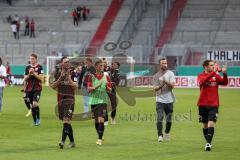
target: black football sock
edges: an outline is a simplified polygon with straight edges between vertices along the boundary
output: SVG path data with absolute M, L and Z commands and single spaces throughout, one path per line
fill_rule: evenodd
M 163 122 L 159 121 L 158 120 L 157 125 L 158 136 L 162 136 L 163 135 L 162 132 L 162 123 Z
M 209 127 L 208 130 L 207 138 L 207 142 L 211 144 L 213 138 L 214 132 L 214 127 Z
M 99 127 L 98 131 L 99 139 L 102 139 L 104 132 L 104 123 L 100 122 L 102 123 L 99 123 Z
M 74 141 L 73 130 L 71 124 L 69 124 L 69 134 L 68 134 L 70 142 L 73 143 Z
M 40 109 L 38 105 L 36 108 L 36 117 L 39 121 L 40 119 Z
M 31 108 L 31 104 L 26 100 L 24 100 L 25 104 L 29 111 Z
M 106 116 L 104 118 L 104 122 L 108 122 L 108 112 L 106 112 Z
M 203 134 L 206 141 L 207 141 L 208 128 L 203 128 Z
M 99 124 L 100 123 L 95 123 L 95 128 L 98 134 Z
M 116 115 L 116 109 L 112 111 L 111 114 L 111 118 L 114 119 Z
M 171 122 L 166 122 L 166 126 L 165 133 L 168 134 L 170 132 L 172 124 Z
M 34 108 L 36 107 L 32 108 L 32 116 L 35 124 L 36 122 L 36 108 Z
M 63 125 L 62 136 L 62 143 L 65 143 L 66 138 L 69 133 L 69 124 L 68 123 L 64 123 Z

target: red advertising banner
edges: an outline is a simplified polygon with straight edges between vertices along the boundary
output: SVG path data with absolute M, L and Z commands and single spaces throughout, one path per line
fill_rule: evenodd
M 176 87 L 179 88 L 198 88 L 197 77 L 195 76 L 176 76 Z M 136 77 L 133 79 L 128 79 L 128 86 L 152 86 L 153 84 L 153 77 L 151 76 L 143 76 L 141 77 Z M 227 86 L 221 86 L 219 87 L 228 88 L 240 88 L 240 77 L 230 77 L 228 78 L 229 82 Z

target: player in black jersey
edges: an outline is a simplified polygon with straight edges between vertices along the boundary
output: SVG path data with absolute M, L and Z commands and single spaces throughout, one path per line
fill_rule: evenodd
M 26 96 L 29 100 L 32 107 L 32 111 L 33 123 L 34 126 L 39 126 L 40 124 L 40 110 L 39 105 L 38 103 L 41 95 L 42 87 L 43 73 L 43 69 L 41 65 L 37 63 L 37 55 L 33 53 L 33 54 L 30 55 L 30 64 L 26 67 L 24 76 L 24 80 L 26 84 L 26 88 L 25 90 Z

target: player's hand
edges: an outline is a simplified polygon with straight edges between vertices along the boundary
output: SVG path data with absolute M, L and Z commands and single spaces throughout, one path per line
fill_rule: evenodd
M 62 71 L 60 77 L 61 78 L 65 78 L 66 76 L 66 72 L 64 71 Z
M 39 74 L 36 72 L 31 73 L 35 76 L 37 76 Z
M 34 70 L 35 69 L 31 68 L 29 70 L 29 74 L 33 74 Z
M 226 73 L 227 71 L 227 66 L 223 65 L 222 70 L 223 73 Z
M 165 77 L 164 76 L 162 80 L 164 84 L 165 83 L 167 82 Z

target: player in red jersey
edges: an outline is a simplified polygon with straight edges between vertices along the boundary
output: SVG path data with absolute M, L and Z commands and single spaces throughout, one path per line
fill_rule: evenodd
M 205 138 L 207 142 L 205 146 L 205 151 L 210 151 L 212 146 L 211 145 L 214 133 L 214 127 L 217 120 L 219 103 L 218 86 L 221 85 L 227 85 L 228 83 L 227 73 L 227 69 L 224 65 L 221 70 L 223 74 L 223 79 L 219 74 L 215 73 L 217 72 L 217 67 L 214 66 L 214 62 L 210 60 L 205 60 L 203 63 L 204 72 L 198 75 L 198 81 L 200 89 L 200 95 L 198 100 L 199 116 L 199 122 L 203 122 L 203 133 Z

